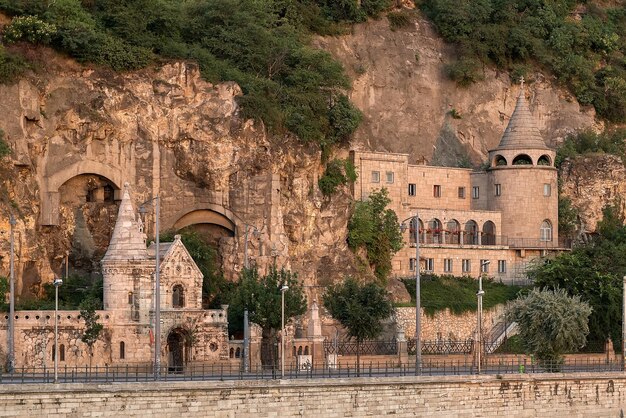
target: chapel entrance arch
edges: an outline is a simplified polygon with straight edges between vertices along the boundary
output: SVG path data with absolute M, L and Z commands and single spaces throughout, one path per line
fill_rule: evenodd
M 217 208 L 203 208 L 192 210 L 179 217 L 173 225 L 173 229 L 177 231 L 185 229 L 191 229 L 195 231 L 209 244 L 217 248 L 219 244 L 220 239 L 224 237 L 234 237 L 235 233 L 235 224 L 227 215 L 226 211 L 221 211 Z
M 178 373 L 183 372 L 185 364 L 187 364 L 191 359 L 191 339 L 188 331 L 180 327 L 176 327 L 169 332 L 167 339 L 168 369 L 169 372 Z

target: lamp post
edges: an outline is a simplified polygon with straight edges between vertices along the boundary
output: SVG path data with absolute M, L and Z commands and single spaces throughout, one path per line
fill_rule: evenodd
M 144 215 L 146 212 L 145 205 L 154 203 L 155 213 L 155 277 L 154 296 L 155 314 L 154 333 L 155 339 L 154 362 L 154 379 L 158 380 L 160 376 L 160 360 L 161 343 L 160 320 L 161 307 L 160 304 L 160 239 L 159 235 L 160 231 L 159 227 L 160 209 L 160 199 L 158 195 L 153 198 L 146 201 L 140 205 L 139 212 Z
M 623 308 L 622 319 L 622 367 L 623 371 L 626 371 L 626 276 L 623 276 L 623 303 L 622 310 Z
M 415 291 L 416 303 L 415 332 L 415 345 L 416 349 L 415 372 L 416 375 L 421 375 L 421 328 L 421 314 L 420 273 L 419 250 L 419 218 L 418 211 L 416 211 L 415 215 L 406 219 L 401 222 L 400 228 L 403 233 L 407 229 L 406 222 L 409 220 L 413 221 L 415 226 L 415 246 L 416 250 L 415 257 L 415 273 L 416 287 Z
M 480 263 L 479 272 L 479 289 L 477 293 L 477 371 L 479 375 L 481 373 L 482 353 L 483 348 L 482 333 L 482 302 L 483 296 L 485 292 L 482 288 L 482 282 L 483 268 L 491 263 L 489 260 L 485 260 Z
M 281 292 L 281 378 L 284 379 L 284 374 L 285 352 L 285 323 L 284 325 L 285 319 L 285 293 L 288 289 L 288 285 L 284 282 L 280 290 Z
M 58 383 L 58 355 L 59 357 L 58 350 L 58 292 L 59 286 L 61 286 L 63 282 L 61 278 L 55 277 L 53 284 L 55 288 L 55 313 L 54 320 L 55 318 L 54 327 L 54 383 Z
M 8 346 L 7 369 L 8 373 L 13 373 L 15 365 L 14 342 L 14 332 L 15 308 L 14 304 L 15 298 L 14 279 L 14 255 L 15 251 L 14 246 L 14 228 L 16 224 L 16 221 L 12 213 L 9 220 L 10 226 L 10 274 L 9 278 L 10 284 L 9 308 L 8 335 Z
M 244 265 L 245 269 L 249 269 L 248 248 L 248 238 L 249 228 L 250 228 L 254 229 L 253 234 L 257 239 L 260 235 L 260 231 L 255 226 L 247 224 L 245 224 L 244 250 Z

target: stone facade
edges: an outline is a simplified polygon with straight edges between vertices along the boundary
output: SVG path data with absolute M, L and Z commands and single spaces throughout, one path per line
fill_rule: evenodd
M 482 272 L 506 282 L 524 279 L 528 263 L 534 259 L 562 249 L 558 239 L 558 200 L 557 171 L 554 165 L 555 152 L 546 146 L 532 118 L 522 88 L 514 112 L 498 147 L 489 152 L 489 166 L 485 171 L 409 164 L 409 154 L 392 154 L 351 150 L 351 156 L 359 175 L 352 188 L 354 199 L 365 200 L 373 191 L 383 188 L 387 189 L 392 202 L 390 206 L 409 227 L 405 233 L 406 240 L 409 244 L 396 254 L 392 262 L 394 275 L 402 277 L 412 276 L 414 272 L 416 230 L 412 218 L 417 212 L 419 217 L 420 264 L 421 270 L 438 274 L 469 275 L 478 276 L 482 261 L 491 261 Z
M 2 416 L 29 418 L 33 416 L 64 417 L 115 417 L 126 416 L 149 417 L 284 417 L 351 417 L 392 415 L 396 417 L 552 417 L 556 416 L 581 417 L 620 417 L 626 407 L 626 378 L 620 374 L 571 373 L 573 374 L 479 376 L 389 377 L 338 379 L 307 379 L 272 381 L 182 382 L 152 382 L 108 384 L 62 384 L 58 385 L 12 384 L 0 385 L 0 408 Z
M 104 327 L 99 339 L 94 346 L 93 357 L 89 358 L 86 345 L 80 340 L 85 326 L 78 311 L 59 311 L 59 366 L 104 366 L 127 364 L 149 366 L 154 358 L 155 337 L 161 339 L 161 364 L 168 367 L 182 368 L 188 363 L 230 361 L 228 335 L 227 306 L 214 310 L 203 310 L 201 301 L 202 281 L 203 276 L 178 236 L 170 243 L 164 243 L 159 246 L 161 336 L 153 335 L 154 314 L 154 275 L 156 267 L 156 248 L 154 244 L 147 248 L 142 224 L 132 205 L 129 186 L 125 185 L 116 223 L 108 250 L 102 261 L 104 310 L 99 312 L 100 320 Z M 17 311 L 15 318 L 15 347 L 17 367 L 51 367 L 54 356 L 54 311 Z M 7 340 L 8 314 L 0 318 L 0 340 L 4 346 Z

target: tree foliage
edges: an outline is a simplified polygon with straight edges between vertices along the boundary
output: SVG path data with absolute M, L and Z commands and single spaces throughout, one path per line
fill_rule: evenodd
M 327 163 L 326 169 L 322 177 L 319 178 L 318 183 L 320 190 L 325 196 L 329 196 L 333 194 L 339 186 L 348 184 L 348 182 L 355 182 L 357 175 L 354 165 L 349 159 L 344 160 L 334 159 Z
M 362 284 L 352 277 L 348 277 L 341 283 L 335 284 L 327 289 L 323 297 L 323 304 L 333 318 L 337 320 L 347 331 L 350 338 L 354 338 L 357 343 L 357 364 L 360 364 L 360 344 L 367 339 L 373 339 L 379 336 L 383 330 L 382 322 L 393 314 L 393 306 L 384 287 L 374 283 Z
M 462 85 L 470 84 L 480 78 L 480 64 L 493 64 L 518 76 L 524 74 L 529 64 L 538 64 L 551 70 L 562 83 L 566 84 L 575 95 L 580 103 L 593 105 L 598 114 L 610 121 L 621 122 L 626 121 L 626 64 L 623 57 L 626 52 L 626 8 L 617 4 L 605 5 L 599 2 L 580 2 L 573 0 L 548 1 L 544 0 L 517 1 L 513 0 L 433 0 L 421 2 L 421 8 L 434 23 L 438 31 L 446 40 L 454 43 L 458 48 L 459 61 L 450 66 L 448 74 Z
M 306 300 L 302 286 L 298 280 L 296 274 L 282 268 L 279 270 L 276 266 L 272 266 L 266 275 L 260 276 L 256 267 L 242 270 L 237 284 L 231 294 L 228 315 L 230 333 L 240 331 L 243 327 L 244 310 L 248 308 L 250 321 L 259 325 L 263 330 L 264 335 L 268 336 L 281 328 L 281 288 L 284 283 L 290 288 L 285 292 L 285 320 L 304 314 L 307 307 Z
M 89 300 L 95 304 L 95 309 L 102 309 L 103 297 L 103 285 L 102 278 L 93 279 L 87 276 L 73 274 L 68 277 L 63 279 L 63 284 L 58 288 L 59 302 L 60 309 L 72 310 L 73 309 L 79 309 L 81 305 L 85 300 Z M 42 305 L 41 309 L 52 306 L 55 300 L 55 287 L 53 283 L 47 283 L 43 285 L 44 293 L 43 301 L 39 301 Z
M 601 133 L 597 133 L 591 130 L 584 130 L 568 136 L 562 145 L 558 150 L 555 163 L 558 168 L 566 159 L 590 153 L 603 153 L 615 155 L 621 157 L 623 161 L 626 159 L 625 145 L 626 135 L 626 129 L 620 128 L 608 129 Z
M 599 235 L 589 243 L 576 247 L 570 252 L 563 253 L 553 259 L 544 261 L 529 270 L 529 275 L 534 281 L 536 287 L 550 289 L 561 289 L 573 296 L 578 296 L 592 307 L 593 311 L 589 318 L 589 341 L 604 341 L 609 336 L 618 347 L 621 341 L 622 307 L 622 278 L 626 273 L 626 259 L 623 255 L 626 251 L 626 228 L 623 223 L 623 218 L 617 208 L 611 206 L 604 209 L 604 217 L 598 226 Z
M 8 293 L 10 289 L 9 279 L 8 278 L 4 276 L 0 276 L 0 312 L 2 312 L 7 311 L 9 307 L 8 305 L 9 305 L 6 300 L 6 296 Z
M 348 244 L 353 250 L 366 249 L 367 258 L 377 277 L 383 282 L 391 271 L 391 260 L 394 254 L 402 248 L 403 242 L 396 213 L 387 207 L 391 201 L 388 196 L 387 190 L 383 189 L 372 192 L 367 200 L 356 202 L 355 208 L 348 224 Z
M 238 99 L 245 116 L 260 119 L 276 133 L 291 132 L 304 141 L 318 143 L 324 148 L 346 139 L 357 127 L 361 118 L 360 113 L 342 92 L 350 85 L 341 65 L 326 52 L 309 46 L 311 31 L 319 29 L 324 32 L 336 21 L 355 19 L 338 12 L 344 8 L 339 2 L 306 0 L 190 0 L 182 2 L 171 0 L 57 0 L 50 2 L 31 0 L 0 0 L 0 10 L 15 16 L 8 28 L 9 40 L 26 40 L 32 42 L 50 42 L 51 46 L 70 55 L 78 60 L 107 66 L 117 71 L 126 71 L 141 68 L 162 58 L 198 61 L 203 77 L 212 82 L 235 80 L 242 87 L 244 95 Z M 364 16 L 377 14 L 386 7 L 388 0 L 362 0 L 360 8 L 354 0 L 344 0 L 344 6 L 353 5 L 356 11 Z
M 509 321 L 517 322 L 522 343 L 527 351 L 534 354 L 552 370 L 560 363 L 563 354 L 585 346 L 586 337 L 589 332 L 588 318 L 592 310 L 588 303 L 582 301 L 580 296 L 571 296 L 563 289 L 548 290 L 535 288 L 527 294 L 508 304 L 507 317 Z
M 81 341 L 87 344 L 90 356 L 90 365 L 93 355 L 93 347 L 100 335 L 103 329 L 103 325 L 97 321 L 101 318 L 95 311 L 98 309 L 100 302 L 92 298 L 86 298 L 80 305 L 80 314 L 86 324 L 81 336 Z

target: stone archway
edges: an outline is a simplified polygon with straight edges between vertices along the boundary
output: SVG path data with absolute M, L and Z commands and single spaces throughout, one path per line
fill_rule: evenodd
M 81 175 L 90 174 L 101 176 L 109 181 L 114 187 L 114 198 L 118 199 L 123 182 L 122 171 L 115 167 L 95 161 L 89 160 L 85 160 L 70 165 L 52 174 L 45 176 L 42 186 L 41 195 L 41 216 L 40 220 L 42 225 L 51 226 L 55 226 L 59 224 L 59 217 L 60 195 L 59 190 L 61 186 L 73 178 Z
M 191 338 L 188 331 L 180 327 L 176 327 L 171 330 L 168 335 L 167 340 L 168 366 L 168 372 L 180 373 L 184 371 L 184 367 L 191 359 Z

